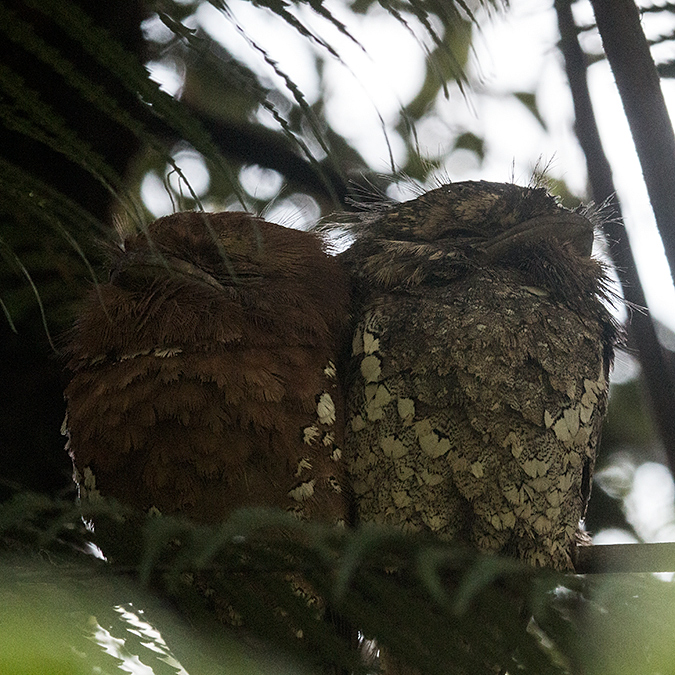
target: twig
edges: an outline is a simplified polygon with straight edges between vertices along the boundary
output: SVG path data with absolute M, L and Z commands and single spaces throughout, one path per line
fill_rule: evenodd
M 617 270 L 623 289 L 625 299 L 632 305 L 645 308 L 646 301 L 623 224 L 623 219 L 612 176 L 612 172 L 602 146 L 592 106 L 587 80 L 587 61 L 577 39 L 578 31 L 573 19 L 570 0 L 554 0 L 561 37 L 560 47 L 565 59 L 566 71 L 574 104 L 577 136 L 586 158 L 589 180 L 594 201 L 599 204 L 607 203 L 612 212 L 603 226 L 609 246 L 609 252 Z M 632 316 L 628 328 L 630 343 L 638 349 L 638 357 L 642 370 L 643 381 L 650 403 L 652 414 L 667 454 L 671 470 L 675 475 L 675 413 L 672 408 L 675 397 L 675 378 L 656 335 L 654 326 L 649 315 L 636 311 Z
M 640 22 L 640 13 L 633 0 L 591 0 L 604 49 L 611 67 L 622 101 L 640 162 L 657 224 L 671 269 L 675 260 L 675 137 L 663 96 L 657 71 Z
M 640 573 L 675 572 L 675 541 L 666 543 L 654 543 L 599 545 L 579 547 L 577 551 L 578 556 L 576 565 L 577 571 L 582 574 L 605 573 Z

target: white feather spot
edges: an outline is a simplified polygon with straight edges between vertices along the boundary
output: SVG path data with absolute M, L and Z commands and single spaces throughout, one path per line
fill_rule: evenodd
M 328 483 L 333 490 L 337 493 L 342 493 L 342 488 L 337 479 L 333 476 L 332 476 L 328 479 Z
M 362 360 L 360 368 L 361 372 L 366 383 L 371 382 L 376 382 L 380 379 L 381 371 L 381 361 L 377 356 L 370 354 Z
M 564 411 L 564 418 L 570 434 L 573 438 L 575 436 L 579 430 L 579 421 L 580 423 L 579 414 L 579 409 L 575 407 L 576 408 L 569 408 Z
M 546 428 L 550 428 L 553 424 L 555 420 L 555 419 L 551 413 L 547 410 L 545 410 L 544 413 L 544 420 L 545 426 Z
M 298 462 L 295 477 L 299 477 L 304 470 L 310 470 L 312 467 L 312 465 L 308 458 L 303 458 Z
M 382 385 L 368 385 L 366 388 L 366 399 L 367 397 L 366 411 L 368 418 L 372 420 L 382 419 L 384 416 L 383 408 L 388 405 L 392 398 L 390 393 L 386 386 Z
M 337 372 L 335 364 L 331 361 L 329 360 L 327 365 L 325 369 L 324 370 L 324 374 L 330 379 L 335 379 L 337 375 Z
M 595 391 L 589 386 L 589 381 L 585 379 L 585 392 L 582 396 L 581 401 L 583 406 L 590 407 L 594 406 L 598 403 L 598 398 Z
M 502 445 L 504 447 L 510 446 L 512 455 L 517 459 L 522 455 L 523 449 L 519 438 L 515 432 L 511 431 L 507 436 L 504 441 Z
M 407 454 L 408 450 L 402 441 L 393 436 L 387 436 L 381 439 L 380 444 L 383 454 L 388 457 L 394 460 L 399 459 Z
M 422 470 L 419 474 L 422 481 L 426 484 L 432 486 L 438 485 L 444 481 L 444 476 L 440 474 L 430 473 L 426 470 Z
M 547 291 L 538 287 L 530 286 L 521 286 L 520 288 L 536 296 L 541 297 L 546 297 L 550 294 Z
M 553 430 L 556 436 L 560 441 L 565 442 L 569 442 L 572 440 L 572 436 L 570 430 L 566 421 L 565 417 L 561 417 L 553 426 Z
M 293 489 L 288 492 L 288 496 L 296 501 L 301 502 L 311 497 L 314 493 L 315 479 L 309 481 L 301 484 L 297 487 Z
M 543 534 L 551 530 L 551 522 L 545 516 L 541 515 L 537 517 L 533 524 L 533 527 L 539 534 Z
M 166 348 L 164 349 L 154 349 L 154 356 L 162 358 L 166 358 L 171 357 L 178 355 L 182 353 L 182 348 Z
M 128 360 L 136 358 L 140 356 L 146 356 L 150 354 L 152 350 L 142 350 L 144 351 L 139 351 L 127 354 L 121 355 L 118 360 L 121 362 L 122 361 Z M 155 350 L 158 351 L 160 350 Z
M 414 417 L 415 411 L 415 405 L 413 399 L 407 398 L 399 398 L 397 404 L 398 413 L 401 418 L 406 421 L 410 421 Z
M 550 462 L 546 462 L 536 459 L 531 459 L 522 463 L 522 467 L 525 473 L 531 477 L 534 478 L 545 475 L 550 467 Z
M 373 335 L 365 331 L 363 336 L 364 350 L 365 354 L 372 354 L 379 350 L 379 339 L 374 337 Z
M 315 426 L 306 427 L 303 431 L 303 443 L 310 445 L 317 439 L 320 434 L 319 429 Z
M 86 466 L 84 469 L 82 477 L 82 481 L 79 485 L 81 498 L 91 500 L 95 500 L 101 498 L 100 492 L 96 486 L 96 479 L 90 467 Z
M 404 508 L 410 505 L 411 501 L 410 496 L 406 492 L 402 491 L 393 491 L 392 495 L 394 503 L 397 508 Z
M 366 427 L 366 423 L 361 415 L 357 415 L 352 418 L 351 423 L 351 427 L 353 432 L 357 432 L 361 431 Z
M 419 444 L 424 453 L 433 458 L 439 457 L 447 453 L 450 448 L 450 441 L 446 438 L 440 438 L 438 434 L 431 428 L 431 424 L 429 420 L 423 420 L 415 424 L 415 428 L 418 438 Z
M 320 397 L 317 407 L 317 415 L 321 424 L 330 425 L 334 423 L 336 419 L 335 414 L 335 406 L 331 397 L 326 391 Z

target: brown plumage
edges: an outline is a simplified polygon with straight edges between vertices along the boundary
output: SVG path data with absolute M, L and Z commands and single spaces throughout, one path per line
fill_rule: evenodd
M 594 227 L 585 216 L 563 209 L 545 190 L 484 182 L 450 183 L 403 204 L 379 208 L 358 218 L 351 228 L 356 242 L 341 256 L 354 281 L 356 326 L 347 383 L 347 415 L 345 457 L 353 485 L 358 520 L 393 524 L 409 531 L 429 531 L 450 540 L 562 570 L 573 570 L 574 547 L 589 494 L 596 449 L 607 398 L 608 374 L 617 332 L 603 301 L 606 277 L 602 265 L 590 257 Z
M 90 293 L 69 339 L 71 381 L 66 390 L 68 447 L 83 497 L 106 495 L 145 512 L 180 513 L 207 524 L 222 521 L 238 507 L 257 505 L 280 507 L 305 518 L 344 524 L 348 510 L 341 456 L 343 413 L 335 369 L 337 346 L 346 318 L 348 293 L 337 262 L 325 253 L 318 236 L 272 224 L 244 213 L 179 213 L 159 219 L 145 233 L 128 237 L 113 263 L 109 281 Z

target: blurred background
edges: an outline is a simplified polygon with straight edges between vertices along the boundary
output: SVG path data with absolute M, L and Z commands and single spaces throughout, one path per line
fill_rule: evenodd
M 612 71 L 605 56 L 590 2 L 561 0 L 353 0 L 133 0 L 99 3 L 82 0 L 3 0 L 0 4 L 0 394 L 0 499 L 28 490 L 71 498 L 71 470 L 60 429 L 64 413 L 62 337 L 72 322 L 78 299 L 96 282 L 104 279 L 105 246 L 158 217 L 181 209 L 248 210 L 290 227 L 309 228 L 333 212 L 384 198 L 406 200 L 445 181 L 484 180 L 525 184 L 542 179 L 567 207 L 609 200 L 610 216 L 596 242 L 597 255 L 619 262 L 615 290 L 634 304 L 627 310 L 617 302 L 616 315 L 627 327 L 627 345 L 617 356 L 587 524 L 597 543 L 675 541 L 675 493 L 670 467 L 675 466 L 675 380 L 672 373 L 675 341 L 675 293 L 672 276 Z M 657 69 L 667 107 L 675 107 L 675 5 L 640 0 L 641 20 Z M 592 151 L 577 139 L 590 118 L 580 117 L 579 84 L 586 80 L 601 143 Z M 604 193 L 593 179 L 593 169 L 605 153 L 615 185 Z M 619 203 L 626 227 L 616 219 Z

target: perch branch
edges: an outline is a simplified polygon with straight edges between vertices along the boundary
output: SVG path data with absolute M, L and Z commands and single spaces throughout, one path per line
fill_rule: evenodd
M 675 571 L 675 541 L 665 543 L 654 543 L 597 545 L 577 548 L 577 572 L 581 574 L 606 573 L 640 573 L 671 572 Z

